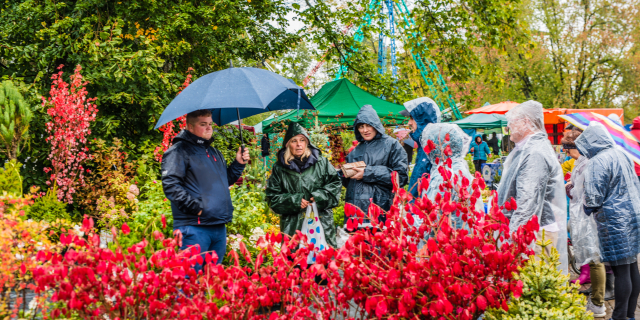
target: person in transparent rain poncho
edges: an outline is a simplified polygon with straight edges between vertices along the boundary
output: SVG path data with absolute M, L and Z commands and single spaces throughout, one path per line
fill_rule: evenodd
M 517 228 L 527 223 L 534 215 L 538 217 L 540 229 L 537 235 L 538 240 L 542 237 L 542 231 L 545 230 L 545 239 L 550 240 L 560 255 L 560 262 L 559 269 L 568 274 L 567 235 L 567 202 L 562 169 L 544 128 L 543 106 L 537 101 L 527 101 L 511 109 L 506 115 L 509 129 L 511 133 L 510 138 L 516 145 L 505 161 L 503 173 L 498 188 L 498 205 L 502 205 L 513 197 L 517 204 L 517 210 L 510 210 L 504 209 L 505 216 L 509 219 L 511 232 L 515 232 Z M 534 244 L 534 251 L 540 255 L 540 247 Z M 547 250 L 551 251 L 551 246 L 547 246 Z
M 432 165 L 430 172 L 430 181 L 429 186 L 425 193 L 428 199 L 434 201 L 438 193 L 443 194 L 439 190 L 440 185 L 444 183 L 444 179 L 440 173 L 438 168 L 444 165 L 446 160 L 450 158 L 452 163 L 450 171 L 455 175 L 459 176 L 459 178 L 465 177 L 470 181 L 469 192 L 472 193 L 471 184 L 474 178 L 470 173 L 467 161 L 464 158 L 471 142 L 471 138 L 461 130 L 458 126 L 453 124 L 438 123 L 436 124 L 428 124 L 424 130 L 421 137 L 421 145 L 426 146 L 429 140 L 433 141 L 438 147 L 430 152 L 427 156 Z M 462 228 L 464 225 L 460 216 L 452 214 L 450 219 L 451 225 L 457 228 Z M 484 212 L 484 206 L 481 198 L 478 198 L 474 208 L 478 211 Z M 442 152 L 448 144 L 452 152 L 451 156 L 447 156 Z M 422 220 L 415 216 L 415 226 L 418 227 L 422 224 Z M 449 134 L 449 142 L 446 141 L 446 134 Z M 436 158 L 440 159 L 436 165 Z M 419 249 L 423 245 L 422 240 Z M 451 196 L 456 197 L 456 193 Z
M 561 142 L 564 150 L 575 160 L 574 166 L 571 172 L 571 177 L 565 187 L 570 200 L 570 221 L 571 239 L 573 246 L 573 252 L 576 264 L 581 270 L 580 278 L 570 281 L 574 283 L 578 280 L 582 284 L 591 282 L 591 293 L 588 299 L 586 310 L 593 312 L 595 317 L 603 317 L 607 314 L 604 302 L 606 283 L 606 272 L 604 264 L 600 262 L 600 254 L 598 234 L 595 219 L 585 214 L 583 207 L 584 199 L 584 183 L 589 161 L 587 157 L 580 155 L 574 142 L 580 135 L 582 130 L 575 128 L 565 133 Z
M 597 226 L 601 259 L 612 267 L 615 278 L 615 305 L 612 315 L 613 320 L 633 318 L 640 293 L 640 276 L 637 263 L 637 256 L 640 252 L 640 184 L 635 175 L 633 163 L 624 151 L 617 147 L 606 128 L 601 123 L 592 122 L 576 140 L 575 143 L 581 155 L 589 159 L 584 182 L 584 213 L 594 216 Z

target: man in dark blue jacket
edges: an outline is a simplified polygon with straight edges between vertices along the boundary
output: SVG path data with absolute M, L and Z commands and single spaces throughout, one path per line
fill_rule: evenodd
M 174 230 L 179 230 L 182 235 L 182 249 L 195 245 L 199 245 L 202 252 L 208 252 L 215 251 L 218 256 L 218 264 L 222 263 L 226 250 L 226 223 L 232 222 L 233 210 L 229 189 L 240 177 L 249 158 L 249 153 L 246 148 L 243 154 L 239 147 L 235 160 L 227 167 L 226 161 L 218 150 L 210 146 L 211 142 L 213 121 L 209 110 L 199 110 L 187 114 L 187 128 L 179 133 L 173 140 L 173 145 L 164 154 L 162 162 L 162 178 L 163 188 L 166 196 L 171 202 L 174 224 Z M 196 271 L 200 271 L 203 265 L 196 265 Z

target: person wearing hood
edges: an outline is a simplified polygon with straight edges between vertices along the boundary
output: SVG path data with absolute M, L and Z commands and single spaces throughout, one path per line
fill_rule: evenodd
M 232 221 L 234 207 L 230 198 L 229 186 L 233 185 L 240 177 L 249 158 L 249 150 L 239 148 L 233 162 L 228 166 L 221 152 L 211 146 L 213 133 L 211 111 L 207 110 L 197 110 L 186 115 L 187 125 L 173 140 L 173 145 L 164 153 L 161 166 L 162 174 L 162 183 L 165 195 L 170 200 L 174 224 L 174 230 L 179 230 L 182 236 L 182 250 L 195 245 L 199 245 L 201 253 L 215 251 L 218 257 L 217 263 L 221 264 L 226 252 L 226 224 Z M 202 269 L 202 265 L 196 264 L 196 273 Z
M 337 247 L 336 228 L 333 218 L 333 208 L 338 206 L 342 187 L 341 182 L 335 169 L 328 159 L 322 156 L 320 150 L 310 142 L 309 136 L 306 130 L 296 122 L 291 122 L 283 140 L 283 148 L 277 153 L 277 160 L 272 169 L 272 173 L 268 180 L 266 190 L 266 200 L 271 209 L 280 216 L 280 228 L 282 232 L 290 236 L 295 235 L 297 231 L 302 229 L 307 206 L 315 202 L 318 210 L 319 219 L 324 231 L 327 244 L 333 247 Z
M 387 135 L 378 115 L 371 105 L 363 105 L 356 117 L 353 126 L 356 138 L 359 143 L 356 147 L 347 157 L 347 163 L 352 163 L 362 161 L 366 164 L 366 168 L 355 168 L 356 174 L 348 179 L 341 174 L 342 184 L 347 188 L 345 201 L 358 207 L 366 214 L 371 203 L 376 204 L 387 212 L 393 203 L 393 187 L 391 173 L 397 172 L 399 187 L 403 187 L 407 184 L 408 176 L 407 172 L 408 166 L 406 153 L 400 143 L 395 139 Z
M 472 139 L 465 133 L 457 125 L 445 123 L 439 123 L 437 124 L 428 124 L 423 133 L 421 139 L 421 144 L 426 145 L 429 140 L 433 141 L 437 147 L 427 155 L 430 162 L 434 164 L 431 168 L 430 175 L 430 182 L 426 194 L 428 199 L 435 201 L 437 194 L 445 195 L 440 188 L 445 181 L 439 169 L 442 166 L 449 170 L 460 178 L 464 177 L 470 182 L 468 190 L 470 194 L 473 192 L 471 185 L 475 177 L 470 173 L 468 162 L 464 159 Z M 452 227 L 462 228 L 464 224 L 460 216 L 452 214 L 451 219 Z M 474 205 L 476 211 L 484 212 L 484 204 L 480 196 Z M 452 153 L 448 156 L 444 151 L 448 145 Z M 448 159 L 451 159 L 451 167 L 447 168 L 446 163 Z M 454 189 L 453 198 L 458 196 Z M 450 140 L 445 139 L 448 133 Z M 435 160 L 439 157 L 439 161 Z
M 640 183 L 636 177 L 632 161 L 623 150 L 617 147 L 604 125 L 597 122 L 592 122 L 575 141 L 576 146 L 580 154 L 589 159 L 584 182 L 584 212 L 595 217 L 598 232 L 601 260 L 611 265 L 615 278 L 615 305 L 612 315 L 613 320 L 634 318 L 635 311 L 640 290 L 640 275 L 637 263 L 637 256 L 640 252 Z
M 570 180 L 565 186 L 570 202 L 570 212 L 571 240 L 573 247 L 573 254 L 576 265 L 580 267 L 581 272 L 579 278 L 572 280 L 571 283 L 578 281 L 582 284 L 591 283 L 591 293 L 587 300 L 586 310 L 593 312 L 594 317 L 604 317 L 606 313 L 606 306 L 604 306 L 606 286 L 606 273 L 604 264 L 600 262 L 600 253 L 598 235 L 596 223 L 593 217 L 585 215 L 583 207 L 584 197 L 584 182 L 589 161 L 588 157 L 581 156 L 575 144 L 575 140 L 580 136 L 582 130 L 575 128 L 565 132 L 561 142 L 563 148 L 571 158 L 575 160 L 575 166 L 572 167 Z
M 636 139 L 640 141 L 640 115 L 633 120 L 633 124 L 631 128 L 630 132 Z M 634 166 L 636 174 L 637 175 L 639 180 L 640 180 L 640 164 L 634 162 Z
M 473 154 L 473 160 L 476 172 L 482 172 L 482 164 L 486 163 L 487 159 L 491 157 L 491 152 L 489 148 L 487 143 L 482 139 L 487 137 L 484 135 L 476 134 L 473 141 L 470 146 L 470 150 L 469 152 Z
M 555 151 L 551 145 L 545 130 L 542 104 L 536 101 L 527 101 L 511 109 L 506 115 L 508 127 L 511 132 L 510 139 L 515 143 L 515 147 L 506 159 L 502 176 L 498 189 L 498 205 L 502 206 L 513 197 L 516 201 L 518 207 L 514 210 L 503 209 L 505 216 L 509 221 L 509 230 L 514 233 L 521 226 L 525 224 L 535 215 L 539 219 L 540 231 L 537 235 L 538 240 L 542 237 L 541 231 L 545 232 L 545 239 L 550 240 L 560 255 L 560 262 L 559 269 L 567 273 L 568 269 L 567 242 L 567 204 L 563 173 Z M 541 254 L 540 246 L 534 245 L 535 254 Z M 546 246 L 546 250 L 549 254 L 552 246 Z
M 441 122 L 441 113 L 436 103 L 431 99 L 426 97 L 422 97 L 404 103 L 405 110 L 400 111 L 400 114 L 409 118 L 409 125 L 411 129 L 410 136 L 417 145 L 417 153 L 414 166 L 409 183 L 409 191 L 416 199 L 418 196 L 418 181 L 424 174 L 428 174 L 431 170 L 432 164 L 429 160 L 424 151 L 424 145 L 421 144 L 421 137 L 424 130 L 428 124 Z

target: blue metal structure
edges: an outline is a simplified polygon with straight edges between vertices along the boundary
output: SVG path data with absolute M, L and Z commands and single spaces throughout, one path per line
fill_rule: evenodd
M 428 48 L 420 41 L 416 41 L 417 46 L 409 49 L 415 64 L 428 88 L 434 100 L 438 103 L 439 107 L 443 114 L 452 116 L 456 119 L 462 119 L 462 115 L 458 109 L 449 89 L 436 64 L 433 60 L 424 58 L 426 52 L 428 52 Z M 409 29 L 416 24 L 404 0 L 395 1 L 391 0 L 371 0 L 368 12 L 373 12 L 379 5 L 382 18 L 381 24 L 389 27 L 390 40 L 389 48 L 392 76 L 397 79 L 398 73 L 396 62 L 396 54 L 395 35 L 396 27 L 400 27 L 403 34 L 407 34 Z M 385 45 L 385 32 L 380 32 L 378 42 L 378 72 L 382 74 L 387 70 L 387 49 Z M 360 25 L 354 35 L 354 40 L 359 43 L 365 38 Z M 336 79 L 342 78 L 348 69 L 346 64 L 342 63 L 336 75 Z M 363 19 L 365 25 L 371 25 L 371 16 L 367 13 Z M 396 16 L 401 16 L 404 24 L 397 25 Z M 411 33 L 407 36 L 414 38 L 418 37 L 416 33 Z M 349 55 L 343 58 L 347 60 Z

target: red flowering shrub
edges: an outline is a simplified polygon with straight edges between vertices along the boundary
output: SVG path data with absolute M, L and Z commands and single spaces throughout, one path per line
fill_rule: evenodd
M 52 76 L 53 82 L 48 100 L 43 97 L 43 106 L 48 107 L 47 112 L 52 120 L 46 124 L 46 129 L 50 136 L 46 139 L 51 145 L 51 151 L 48 158 L 52 164 L 52 168 L 45 168 L 46 173 L 52 172 L 48 186 L 52 183 L 57 190 L 58 200 L 72 203 L 76 187 L 84 185 L 84 169 L 82 165 L 90 157 L 85 146 L 86 138 L 91 132 L 89 128 L 91 123 L 95 118 L 98 111 L 96 105 L 92 103 L 97 98 L 87 98 L 86 83 L 80 73 L 82 67 L 78 64 L 70 78 L 70 85 L 62 79 L 62 70 Z M 62 65 L 57 69 L 62 69 Z
M 314 268 L 307 268 L 306 261 L 310 248 L 294 250 L 299 247 L 299 236 L 289 239 L 271 235 L 261 239 L 259 245 L 263 248 L 256 258 L 252 258 L 242 243 L 240 249 L 242 255 L 249 263 L 250 267 L 240 267 L 238 254 L 234 251 L 229 252 L 236 264 L 229 267 L 214 264 L 218 259 L 213 252 L 202 255 L 196 246 L 182 252 L 175 249 L 180 245 L 181 237 L 165 239 L 161 232 L 155 232 L 154 237 L 163 242 L 163 248 L 154 252 L 148 259 L 145 255 L 145 248 L 149 248 L 145 240 L 125 250 L 117 243 L 118 230 L 113 230 L 117 250 L 99 248 L 99 236 L 93 232 L 93 219 L 84 219 L 82 230 L 87 233 L 86 239 L 73 235 L 65 235 L 61 237 L 62 244 L 69 246 L 69 250 L 63 255 L 43 250 L 37 257 L 43 263 L 33 271 L 37 292 L 42 293 L 51 290 L 54 307 L 50 314 L 50 318 L 64 318 L 74 314 L 84 319 L 104 319 L 105 315 L 113 319 L 315 319 L 317 312 L 328 314 L 330 308 L 325 308 L 322 301 L 329 297 L 329 293 L 314 282 Z M 203 273 L 196 275 L 193 265 L 207 261 Z M 261 264 L 268 253 L 274 261 L 269 267 Z M 131 229 L 124 223 L 121 233 L 128 234 Z M 284 241 L 280 250 L 276 250 L 275 244 Z
M 392 174 L 396 196 L 384 224 L 378 222 L 378 217 L 385 212 L 372 204 L 367 216 L 372 220 L 373 230 L 358 230 L 338 252 L 328 268 L 329 286 L 337 298 L 336 305 L 338 309 L 346 311 L 350 302 L 357 304 L 359 317 L 374 317 L 387 319 L 476 319 L 488 307 L 507 309 L 506 302 L 512 292 L 516 298 L 522 293 L 522 283 L 514 279 L 514 274 L 526 260 L 526 255 L 534 254 L 528 246 L 535 239 L 534 232 L 539 229 L 536 217 L 510 235 L 507 221 L 495 199 L 490 213 L 477 212 L 474 207 L 484 183 L 478 174 L 472 183 L 472 194 L 468 192 L 470 181 L 451 172 L 443 165 L 440 169 L 445 181 L 440 189 L 444 196 L 437 196 L 436 201 L 431 201 L 424 196 L 411 204 L 412 197 L 408 192 L 398 187 L 396 173 Z M 364 219 L 364 214 L 348 203 L 345 209 L 347 216 L 353 216 L 348 223 L 351 229 Z M 461 216 L 465 226 L 459 229 L 453 228 L 450 221 L 453 214 Z M 429 183 L 428 178 L 420 181 L 419 192 L 426 191 Z M 418 250 L 419 240 L 428 238 L 422 250 Z M 418 228 L 413 226 L 416 217 L 424 221 Z M 454 190 L 458 197 L 451 197 Z M 515 206 L 513 199 L 508 205 Z
M 175 125 L 173 121 L 171 121 L 162 126 L 158 128 L 163 134 L 163 140 L 161 146 L 157 147 L 154 151 L 154 155 L 157 161 L 161 161 L 163 154 L 172 144 L 173 139 L 180 131 L 186 127 L 186 114 L 174 120 L 179 123 L 179 127 L 177 131 L 175 129 Z M 188 74 L 178 94 L 187 87 L 192 81 L 192 77 L 191 72 L 194 70 L 191 67 L 187 69 Z

